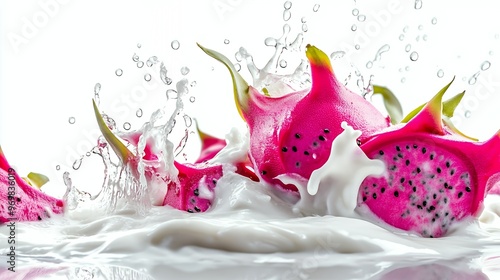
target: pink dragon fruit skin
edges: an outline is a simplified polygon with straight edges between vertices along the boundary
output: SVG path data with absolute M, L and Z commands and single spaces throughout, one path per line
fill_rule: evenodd
M 482 212 L 482 203 L 486 194 L 498 180 L 500 172 L 500 162 L 497 157 L 500 152 L 500 131 L 487 141 L 481 142 L 472 141 L 457 134 L 452 134 L 443 127 L 441 112 L 442 108 L 441 98 L 451 83 L 444 88 L 412 119 L 408 123 L 392 127 L 372 136 L 360 145 L 362 149 L 371 159 L 380 159 L 386 164 L 387 172 L 383 177 L 367 177 L 360 186 L 358 197 L 358 206 L 367 206 L 372 213 L 386 223 L 397 228 L 427 237 L 440 237 L 446 234 L 452 224 L 470 217 L 477 217 Z
M 174 208 L 190 212 L 204 212 L 211 206 L 211 199 L 206 197 L 199 197 L 201 184 L 204 184 L 208 192 L 212 191 L 217 181 L 221 177 L 223 173 L 221 165 L 212 165 L 206 162 L 193 164 L 182 164 L 174 161 L 174 165 L 178 171 L 178 178 L 170 178 L 168 174 L 162 174 L 162 172 L 153 166 L 145 171 L 146 180 L 150 182 L 153 180 L 159 180 L 165 182 L 166 195 L 163 199 L 163 205 L 168 205 Z M 139 179 L 138 164 L 138 158 L 112 133 L 103 120 L 95 103 L 93 101 L 94 111 L 100 130 L 107 141 L 118 156 L 124 165 L 129 165 L 135 177 Z M 146 143 L 143 159 L 150 161 L 156 161 L 159 157 L 153 153 L 150 143 Z M 141 133 L 131 133 L 124 136 L 128 142 L 137 148 Z
M 1 148 L 0 149 L 0 192 L 5 195 L 0 196 L 0 224 L 7 222 L 12 218 L 15 221 L 35 221 L 47 218 L 50 213 L 47 213 L 46 209 L 50 209 L 54 214 L 61 214 L 64 210 L 64 202 L 61 200 L 50 196 L 31 186 L 19 176 L 9 164 Z M 12 216 L 10 215 L 9 206 L 11 201 L 15 202 L 15 209 Z M 15 193 L 10 200 L 9 198 L 9 187 L 13 186 L 14 183 Z
M 276 177 L 280 175 L 293 174 L 298 174 L 307 180 L 313 171 L 322 166 L 328 158 L 333 139 L 342 132 L 340 123 L 345 120 L 356 129 L 362 131 L 364 135 L 370 135 L 390 125 L 390 119 L 385 117 L 373 106 L 360 96 L 350 91 L 340 82 L 335 77 L 328 56 L 316 47 L 308 45 L 306 53 L 311 66 L 312 84 L 310 91 L 301 91 L 292 93 L 279 97 L 269 97 L 262 94 L 246 83 L 228 59 L 218 52 L 201 47 L 206 53 L 224 64 L 229 70 L 233 81 L 235 100 L 240 114 L 247 123 L 250 131 L 250 156 L 258 173 L 262 179 L 271 184 L 278 185 L 290 190 L 297 190 L 294 185 L 284 185 Z

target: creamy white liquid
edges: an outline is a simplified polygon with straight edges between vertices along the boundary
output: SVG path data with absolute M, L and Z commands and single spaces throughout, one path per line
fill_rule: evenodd
M 312 194 L 317 187 L 317 193 L 298 200 L 298 196 L 284 194 L 274 188 L 250 180 L 230 171 L 230 167 L 225 165 L 225 173 L 215 188 L 213 205 L 206 213 L 189 213 L 166 207 L 148 207 L 144 215 L 140 214 L 135 207 L 119 201 L 113 214 L 107 214 L 91 202 L 79 204 L 75 210 L 69 210 L 64 217 L 55 217 L 40 222 L 18 223 L 16 230 L 17 274 L 6 270 L 7 228 L 2 226 L 0 233 L 1 272 L 0 279 L 23 279 L 22 274 L 47 269 L 49 274 L 34 279 L 351 279 L 500 279 L 500 196 L 487 196 L 485 210 L 477 222 L 463 225 L 442 238 L 429 239 L 391 231 L 359 218 L 353 211 L 353 191 L 365 175 L 380 173 L 380 162 L 370 160 L 363 156 L 355 143 L 357 132 L 345 126 L 346 131 L 335 140 L 332 149 L 332 156 L 343 156 L 342 173 L 324 173 L 320 170 L 314 175 L 307 188 Z M 241 157 L 248 146 L 248 137 L 233 130 L 228 136 L 228 146 L 214 160 L 220 162 L 230 162 Z M 332 180 L 341 185 L 341 190 L 327 186 Z M 332 161 L 325 165 L 325 170 L 340 165 Z

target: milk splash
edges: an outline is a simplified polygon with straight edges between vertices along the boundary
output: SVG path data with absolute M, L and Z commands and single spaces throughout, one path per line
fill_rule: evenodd
M 307 185 L 307 192 L 301 189 L 301 199 L 296 207 L 309 214 L 331 215 L 345 217 L 360 217 L 354 211 L 356 207 L 358 193 L 360 184 L 367 176 L 374 175 L 381 175 L 385 170 L 385 166 L 382 161 L 369 159 L 355 142 L 362 133 L 354 129 L 343 122 L 341 127 L 345 130 L 338 136 L 333 141 L 330 155 L 327 161 L 323 166 L 312 173 Z

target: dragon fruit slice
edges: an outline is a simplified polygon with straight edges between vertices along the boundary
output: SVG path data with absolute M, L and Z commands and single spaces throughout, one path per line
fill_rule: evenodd
M 482 203 L 488 190 L 499 181 L 500 163 L 497 157 L 500 152 L 500 131 L 487 141 L 483 142 L 472 141 L 457 134 L 451 134 L 443 127 L 442 116 L 442 97 L 450 83 L 431 99 L 416 116 L 407 123 L 392 127 L 371 137 L 365 142 L 361 142 L 361 148 L 369 158 L 383 160 L 387 169 L 385 175 L 381 177 L 370 176 L 363 181 L 359 189 L 358 204 L 362 211 L 365 206 L 376 216 L 386 223 L 397 228 L 427 237 L 442 237 L 454 223 L 479 215 L 482 209 Z
M 250 157 L 257 172 L 263 180 L 274 185 L 279 185 L 289 190 L 297 190 L 296 186 L 283 183 L 276 177 L 282 175 L 297 174 L 304 178 L 308 179 L 313 171 L 322 166 L 328 159 L 333 139 L 342 132 L 341 122 L 346 120 L 354 129 L 362 131 L 364 135 L 370 135 L 390 125 L 390 119 L 385 117 L 370 103 L 358 95 L 350 91 L 335 77 L 328 56 L 316 47 L 308 45 L 306 54 L 311 66 L 312 82 L 312 87 L 310 91 L 299 91 L 279 97 L 266 96 L 253 87 L 249 86 L 226 57 L 219 53 L 200 46 L 206 53 L 224 64 L 229 70 L 232 77 L 235 99 L 239 113 L 247 123 L 250 131 Z
M 165 184 L 163 196 L 154 198 L 154 204 L 168 205 L 174 208 L 190 212 L 205 212 L 210 206 L 213 198 L 212 193 L 217 181 L 223 174 L 222 166 L 218 165 L 210 164 L 206 162 L 193 164 L 182 164 L 174 161 L 174 166 L 177 170 L 177 176 L 172 176 L 175 172 L 168 172 L 161 167 L 160 160 L 160 156 L 154 153 L 151 143 L 147 142 L 144 151 L 143 159 L 148 165 L 145 169 L 145 176 L 148 184 Z M 127 164 L 138 181 L 140 177 L 138 169 L 139 161 L 138 157 L 133 154 L 117 136 L 113 134 L 104 121 L 94 101 L 93 103 L 94 111 L 100 130 L 107 141 L 125 166 Z M 139 132 L 123 135 L 127 141 L 137 149 L 141 135 Z
M 12 221 L 37 221 L 50 216 L 49 210 L 56 214 L 63 213 L 65 203 L 61 200 L 50 196 L 42 192 L 37 188 L 33 187 L 27 182 L 21 178 L 9 164 L 0 146 L 0 192 L 5 195 L 0 196 L 0 223 Z M 36 174 L 32 176 L 33 181 L 38 181 Z M 41 180 L 45 180 L 42 176 Z

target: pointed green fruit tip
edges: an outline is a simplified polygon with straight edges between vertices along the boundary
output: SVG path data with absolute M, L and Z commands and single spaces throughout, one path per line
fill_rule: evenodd
M 128 163 L 133 154 L 111 131 L 107 125 L 104 121 L 99 111 L 94 99 L 92 99 L 95 116 L 100 130 L 106 140 L 123 163 L 124 164 Z
M 48 182 L 49 182 L 49 178 L 46 176 L 42 174 L 38 173 L 30 172 L 25 180 L 26 181 L 32 186 L 37 188 L 40 189 L 41 189 L 42 186 Z
M 442 100 L 445 93 L 454 81 L 455 77 L 453 77 L 453 79 L 444 87 L 431 99 L 427 105 L 432 114 L 441 119 L 442 110 L 443 108 L 443 104 Z
M 332 67 L 328 55 L 318 48 L 312 45 L 308 44 L 306 47 L 306 55 L 310 63 L 315 66 L 320 66 L 325 67 L 332 71 Z
M 450 118 L 454 116 L 454 113 L 458 105 L 461 101 L 465 93 L 465 91 L 462 92 L 443 102 L 443 114 L 448 117 Z

